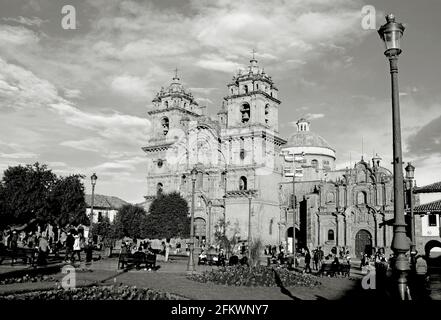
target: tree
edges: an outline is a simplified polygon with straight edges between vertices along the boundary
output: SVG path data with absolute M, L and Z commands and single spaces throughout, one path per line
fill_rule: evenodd
M 121 238 L 126 236 L 132 238 L 144 238 L 143 229 L 144 224 L 145 226 L 147 214 L 144 208 L 139 206 L 130 204 L 126 204 L 121 207 L 118 211 L 115 218 L 115 232 L 114 237 Z
M 65 227 L 67 225 L 72 225 L 76 226 L 80 224 L 89 224 L 89 219 L 86 214 L 86 207 L 84 186 L 81 180 L 85 176 L 79 175 L 70 175 L 70 176 L 58 178 L 50 192 L 48 203 L 48 209 L 51 213 L 49 220 L 53 223 L 61 227 Z
M 32 165 L 10 167 L 4 171 L 3 177 L 0 183 L 0 229 L 13 225 L 30 225 L 36 223 L 43 227 L 49 223 L 55 226 L 59 226 L 63 227 L 69 224 L 77 225 L 81 223 L 89 223 L 86 214 L 86 206 L 84 192 L 84 187 L 81 181 L 82 175 L 73 175 L 66 177 L 58 177 L 45 165 L 40 165 L 38 162 Z
M 107 217 L 103 217 L 103 218 L 100 222 L 96 223 L 93 224 L 92 234 L 101 236 L 101 240 L 107 247 L 115 238 L 116 240 L 115 233 L 115 225 L 111 223 L 109 218 Z
M 222 217 L 218 222 L 215 227 L 215 232 L 214 236 L 216 243 L 218 243 L 220 247 L 225 249 L 225 253 L 227 258 L 233 253 L 234 248 L 238 242 L 239 238 L 238 239 L 239 233 L 239 228 L 237 224 L 233 227 L 229 227 L 231 223 L 226 221 Z M 228 237 L 228 235 L 229 234 L 232 236 Z M 228 233 L 227 229 L 230 229 Z
M 49 170 L 46 165 L 40 165 L 38 162 L 32 165 L 10 167 L 4 171 L 1 190 L 3 201 L 3 216 L 8 225 L 13 224 L 23 224 L 35 219 L 41 224 L 49 220 L 49 214 L 47 207 L 48 195 L 56 180 L 56 175 Z
M 162 194 L 155 198 L 150 206 L 149 212 L 143 233 L 149 238 L 169 238 L 178 237 L 185 238 L 190 235 L 190 219 L 188 216 L 188 203 L 178 192 L 173 192 L 168 194 Z

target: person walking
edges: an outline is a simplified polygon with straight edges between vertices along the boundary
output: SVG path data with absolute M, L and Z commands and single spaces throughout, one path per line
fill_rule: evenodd
M 422 300 L 427 299 L 428 295 L 427 294 L 427 290 L 426 286 L 427 280 L 427 269 L 428 271 L 427 263 L 424 257 L 420 255 L 419 254 L 416 258 L 415 273 L 416 271 L 415 284 L 415 294 L 412 296 L 417 300 Z
M 71 259 L 74 263 L 75 259 L 75 255 L 77 255 L 78 259 L 78 260 L 81 264 L 81 241 L 80 236 L 77 232 L 74 236 L 74 240 L 73 249 L 72 259 Z
M 65 261 L 72 260 L 73 252 L 73 248 L 75 240 L 74 236 L 73 236 L 71 231 L 70 230 L 67 234 L 65 244 L 66 249 L 65 256 Z
M 311 261 L 311 255 L 309 249 L 306 249 L 305 258 L 305 267 L 304 272 L 307 273 L 311 273 L 311 269 L 310 265 Z

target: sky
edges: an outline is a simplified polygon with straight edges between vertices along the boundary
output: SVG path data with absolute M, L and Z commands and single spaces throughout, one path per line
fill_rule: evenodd
M 258 62 L 272 78 L 280 91 L 279 128 L 281 137 L 288 138 L 295 130 L 295 122 L 302 116 L 311 120 L 311 129 L 325 138 L 336 149 L 338 169 L 355 164 L 363 154 L 366 161 L 376 152 L 382 157 L 382 165 L 392 170 L 392 131 L 389 69 L 382 42 L 374 29 L 367 30 L 362 27 L 363 7 L 370 4 L 375 10 L 375 28 L 380 28 L 386 13 L 393 13 L 406 27 L 402 41 L 402 53 L 399 59 L 399 79 L 404 162 L 412 162 L 416 168 L 416 183 L 421 186 L 441 180 L 441 42 L 440 1 L 282 0 L 155 0 L 139 1 L 93 0 L 76 1 L 24 0 L 0 0 L 0 171 L 17 164 L 45 163 L 58 175 L 85 174 L 86 192 L 90 193 L 90 175 L 95 171 L 98 177 L 95 193 L 117 196 L 132 203 L 142 202 L 146 189 L 146 159 L 141 149 L 149 138 L 151 126 L 147 118 L 152 99 L 161 86 L 169 86 L 176 67 L 182 81 L 213 116 L 220 108 L 223 97 L 227 95 L 227 84 L 238 69 L 247 66 L 254 48 Z M 67 14 L 61 10 L 67 4 L 75 9 L 75 29 L 64 29 L 62 22 Z M 439 194 L 422 196 L 421 203 L 440 198 Z

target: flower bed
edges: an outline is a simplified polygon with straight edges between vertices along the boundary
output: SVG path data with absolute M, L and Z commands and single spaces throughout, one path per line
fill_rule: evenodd
M 43 275 L 34 276 L 26 275 L 22 277 L 19 277 L 9 278 L 2 280 L 0 280 L 0 285 L 10 284 L 15 283 L 37 282 L 43 282 L 48 281 L 46 282 L 56 281 L 54 280 L 56 279 L 51 276 Z
M 45 290 L 14 294 L 0 295 L 0 300 L 181 300 L 182 298 L 173 294 L 160 292 L 155 290 L 126 286 L 96 286 L 92 287 L 82 287 L 68 290 L 60 289 Z
M 209 282 L 229 286 L 265 286 L 269 287 L 274 286 L 278 286 L 275 274 L 272 268 L 261 266 L 255 267 L 250 270 L 249 267 L 243 266 L 230 266 L 204 272 L 200 274 L 193 274 L 188 276 L 189 279 L 199 282 L 205 283 Z M 315 276 L 290 271 L 281 268 L 276 270 L 282 285 L 286 287 L 300 286 L 307 287 L 314 287 L 321 284 Z

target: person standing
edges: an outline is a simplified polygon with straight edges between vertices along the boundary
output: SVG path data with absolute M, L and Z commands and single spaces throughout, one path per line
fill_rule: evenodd
M 304 272 L 307 273 L 311 273 L 311 269 L 310 265 L 311 261 L 311 255 L 309 249 L 306 249 L 305 258 L 305 267 Z
M 170 242 L 167 242 L 165 249 L 165 262 L 167 262 L 169 257 L 170 249 L 171 247 Z
M 318 266 L 319 264 L 319 255 L 318 248 L 316 248 L 313 252 L 313 269 L 317 271 L 319 270 Z
M 75 240 L 75 239 L 73 236 L 71 231 L 70 230 L 67 234 L 65 244 L 66 250 L 65 257 L 65 261 L 70 260 L 72 260 L 73 252 L 73 248 Z
M 80 236 L 77 232 L 74 236 L 73 253 L 72 257 L 72 261 L 74 261 L 75 257 L 76 254 L 79 262 L 81 262 L 81 241 Z
M 415 293 L 414 297 L 419 300 L 421 300 L 426 299 L 428 295 L 427 294 L 426 284 L 427 280 L 427 269 L 428 271 L 427 263 L 423 256 L 419 255 L 416 258 L 416 262 L 415 269 L 416 273 L 415 284 Z
M 44 235 L 40 237 L 38 247 L 38 252 L 39 250 L 38 257 L 38 265 L 46 265 L 47 263 L 47 256 L 50 249 L 49 244 L 45 235 Z
M 324 252 L 321 247 L 318 247 L 318 254 L 319 262 L 318 266 L 320 269 L 323 262 L 324 258 Z
M 16 254 L 18 243 L 18 236 L 16 231 L 14 230 L 11 237 L 10 244 L 12 260 L 12 264 L 15 262 L 16 258 Z

